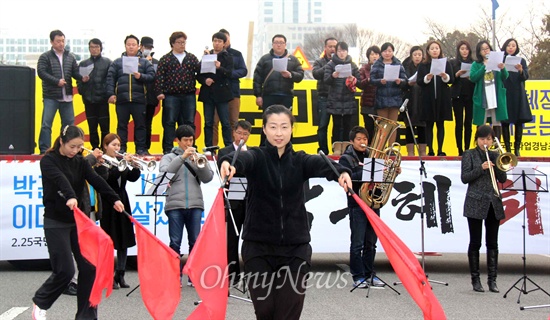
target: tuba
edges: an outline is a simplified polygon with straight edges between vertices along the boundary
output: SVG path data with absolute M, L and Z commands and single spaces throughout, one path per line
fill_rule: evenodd
M 492 145 L 494 149 L 500 153 L 496 161 L 496 164 L 497 168 L 501 170 L 506 172 L 512 169 L 517 166 L 518 162 L 517 157 L 513 154 L 509 152 L 504 152 L 504 150 L 501 145 L 498 138 L 496 136 L 494 139 L 493 145 Z
M 375 115 L 369 115 L 373 118 L 375 125 L 375 132 L 367 148 L 370 150 L 370 157 L 384 160 L 385 168 L 383 174 L 383 181 L 379 182 L 371 182 L 363 183 L 360 189 L 359 195 L 364 202 L 372 208 L 377 209 L 381 208 L 389 199 L 397 173 L 397 169 L 400 165 L 401 159 L 400 148 L 400 144 L 395 142 L 391 146 L 386 147 L 389 139 L 392 135 L 401 125 L 395 121 Z

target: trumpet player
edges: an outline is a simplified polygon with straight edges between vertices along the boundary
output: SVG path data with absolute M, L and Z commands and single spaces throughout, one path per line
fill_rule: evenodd
M 464 206 L 464 215 L 468 221 L 470 241 L 469 240 L 468 255 L 469 265 L 473 290 L 477 292 L 485 292 L 480 282 L 479 261 L 479 252 L 481 245 L 482 225 L 485 221 L 485 239 L 487 251 L 487 261 L 488 279 L 487 283 L 491 292 L 499 292 L 496 282 L 498 259 L 498 234 L 500 222 L 505 216 L 501 197 L 495 179 L 502 183 L 506 181 L 506 173 L 494 165 L 499 154 L 494 151 L 488 151 L 487 147 L 492 145 L 495 134 L 492 128 L 486 124 L 478 127 L 475 134 L 476 148 L 465 151 L 462 157 L 461 170 L 461 179 L 463 183 L 468 185 Z
M 353 279 L 353 286 L 360 288 L 367 288 L 368 286 L 381 287 L 385 285 L 379 278 L 375 276 L 374 266 L 374 262 L 376 251 L 377 236 L 365 213 L 351 196 L 348 196 L 348 203 L 351 234 L 350 257 L 350 269 Z M 339 161 L 342 166 L 351 169 L 352 188 L 359 195 L 362 184 L 363 176 L 363 160 L 370 157 L 368 147 L 368 131 L 363 127 L 355 125 L 349 133 L 349 139 L 351 143 L 344 152 Z M 380 210 L 373 208 L 373 211 L 380 216 Z M 400 174 L 401 168 L 399 167 L 395 170 Z
M 200 231 L 201 216 L 204 209 L 204 202 L 200 183 L 207 183 L 213 179 L 213 172 L 208 164 L 204 165 L 197 165 L 197 161 L 193 161 L 197 153 L 193 146 L 195 133 L 193 128 L 188 125 L 180 125 L 176 131 L 176 139 L 178 147 L 173 148 L 171 152 L 164 155 L 161 160 L 159 171 L 174 174 L 168 190 L 168 195 L 165 205 L 165 212 L 168 218 L 168 229 L 170 241 L 169 245 L 177 254 L 181 254 L 180 250 L 183 234 L 184 227 L 187 228 L 188 241 L 190 254 Z M 190 279 L 188 279 L 187 286 L 193 286 Z M 180 286 L 181 282 L 181 265 L 180 270 Z
M 130 287 L 125 281 L 125 270 L 127 258 L 127 249 L 136 245 L 134 231 L 132 223 L 125 215 L 114 211 L 108 204 L 103 203 L 100 221 L 101 228 L 111 237 L 116 251 L 116 267 L 113 285 L 113 289 L 126 288 Z M 95 171 L 106 180 L 109 185 L 119 196 L 124 206 L 125 212 L 132 213 L 128 194 L 126 190 L 126 186 L 127 182 L 135 182 L 140 178 L 141 174 L 139 168 L 128 166 L 121 171 L 117 166 L 106 167 L 104 166 L 98 166 Z M 102 145 L 104 154 L 114 159 L 121 148 L 121 140 L 119 136 L 110 132 L 103 138 Z M 126 155 L 125 160 L 129 163 L 131 155 Z

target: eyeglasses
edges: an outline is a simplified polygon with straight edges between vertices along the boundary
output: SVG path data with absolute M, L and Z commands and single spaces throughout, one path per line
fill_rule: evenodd
M 181 45 L 185 45 L 186 43 L 186 41 L 175 41 L 175 44 Z
M 243 131 L 245 132 L 241 131 L 235 131 L 236 134 L 242 136 L 249 136 L 250 134 L 249 132 Z
M 283 41 L 274 41 L 273 44 L 278 45 L 283 45 L 286 43 Z

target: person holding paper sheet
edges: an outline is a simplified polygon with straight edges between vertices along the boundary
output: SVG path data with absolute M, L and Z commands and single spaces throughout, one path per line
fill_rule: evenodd
M 377 86 L 376 97 L 376 104 L 377 114 L 382 117 L 395 121 L 397 121 L 400 107 L 403 101 L 402 98 L 403 92 L 401 90 L 407 86 L 407 76 L 405 70 L 401 64 L 400 60 L 394 56 L 395 47 L 391 43 L 387 42 L 381 46 L 381 56 L 374 64 L 371 70 L 371 83 Z M 384 79 L 384 72 L 386 64 L 387 65 L 399 66 L 399 75 L 397 79 L 391 81 Z M 387 142 L 391 145 L 396 141 L 396 133 L 394 133 Z
M 486 65 L 489 59 L 489 55 L 492 50 L 490 43 L 486 40 L 482 40 L 476 46 L 476 59 L 473 63 L 470 72 L 470 79 L 475 85 L 473 97 L 473 125 L 480 126 L 486 123 L 491 123 L 495 132 L 495 137 L 500 138 L 501 134 L 501 122 L 506 122 L 508 119 L 508 115 L 506 97 L 506 90 L 504 86 L 504 81 L 508 78 L 509 74 L 502 62 L 498 64 L 498 71 L 494 70 L 487 70 Z
M 426 156 L 426 122 L 420 119 L 423 104 L 422 97 L 422 89 L 417 83 L 416 79 L 418 67 L 423 59 L 423 49 L 419 46 L 413 46 L 409 52 L 409 56 L 403 62 L 404 67 L 408 78 L 409 78 L 408 85 L 404 90 L 404 98 L 409 100 L 407 108 L 413 129 L 416 132 L 419 151 L 421 156 Z M 410 128 L 407 128 L 406 133 L 406 147 L 408 156 L 414 156 L 415 154 L 414 138 Z M 408 127 L 409 125 L 405 112 L 401 112 L 399 117 Z
M 336 51 L 337 39 L 330 37 L 324 40 L 324 50 L 321 57 L 314 61 L 313 65 L 312 74 L 317 81 L 317 92 L 318 98 L 317 103 L 318 117 L 319 115 L 317 134 L 319 150 L 322 150 L 325 154 L 329 154 L 327 131 L 330 120 L 330 116 L 327 112 L 327 101 L 329 89 L 329 85 L 324 80 L 324 68 L 329 62 Z
M 239 237 L 235 232 L 235 228 L 232 220 L 229 216 L 229 211 L 226 209 L 227 250 L 228 258 L 228 268 L 227 273 L 229 276 L 230 285 L 234 286 L 238 284 L 241 279 L 241 273 L 239 257 Z M 246 151 L 247 149 L 246 143 L 251 133 L 252 126 L 249 121 L 239 120 L 236 124 L 233 131 L 233 144 L 219 150 L 218 157 L 218 165 L 222 164 L 219 160 L 223 157 L 236 151 L 241 140 L 245 141 L 240 151 Z M 246 214 L 246 197 L 241 200 L 229 200 L 235 224 L 239 232 L 241 232 L 244 222 Z M 236 177 L 244 177 L 244 175 L 236 175 Z
M 259 147 L 249 148 L 247 152 L 240 152 L 236 158 L 234 167 L 229 164 L 233 157 L 229 155 L 221 159 L 220 173 L 223 180 L 226 176 L 230 179 L 237 173 L 245 174 L 248 184 L 246 215 L 243 230 L 242 256 L 248 281 L 248 286 L 257 319 L 299 319 L 304 305 L 308 274 L 310 270 L 312 250 L 311 246 L 310 225 L 305 205 L 304 182 L 315 177 L 338 181 L 345 189 L 352 184 L 348 169 L 337 163 L 332 162 L 338 173 L 334 172 L 325 160 L 320 155 L 309 155 L 301 151 L 294 151 L 291 142 L 294 118 L 290 110 L 284 105 L 273 105 L 265 109 L 263 116 L 263 130 L 266 136 L 266 144 Z
M 113 61 L 108 71 L 107 80 L 107 93 L 109 96 L 109 103 L 116 103 L 116 112 L 118 120 L 117 129 L 117 134 L 121 139 L 121 153 L 127 152 L 128 130 L 128 125 L 131 115 L 134 121 L 134 131 L 136 152 L 139 156 L 147 154 L 146 141 L 146 131 L 145 116 L 147 99 L 146 96 L 146 85 L 154 81 L 155 73 L 153 66 L 147 59 L 138 57 L 139 39 L 133 35 L 128 35 L 124 41 L 126 50 L 121 57 Z M 131 69 L 135 68 L 135 72 L 127 71 L 125 67 L 125 62 L 128 62 L 127 66 Z
M 106 89 L 107 73 L 112 60 L 102 56 L 102 43 L 98 38 L 94 38 L 89 41 L 89 46 L 90 58 L 85 60 L 80 63 L 80 68 L 93 68 L 89 74 L 89 81 L 86 82 L 78 80 L 77 83 L 78 90 L 82 97 L 84 103 L 86 118 L 88 125 L 90 142 L 93 150 L 100 148 L 103 138 L 110 132 L 110 119 L 108 98 Z M 98 134 L 98 124 L 101 130 L 101 143 Z
M 473 63 L 471 46 L 467 40 L 458 41 L 456 48 L 456 58 L 450 61 L 452 68 L 455 73 L 455 78 L 451 88 L 452 105 L 455 121 L 455 137 L 458 150 L 458 155 L 461 156 L 464 150 L 469 150 L 471 143 L 472 129 L 473 103 L 472 99 L 474 90 L 474 86 L 469 77 L 469 70 L 464 70 L 462 67 Z M 464 141 L 462 138 L 464 132 Z
M 514 123 L 514 152 L 516 156 L 520 156 L 520 152 L 523 132 L 523 124 L 532 121 L 532 115 L 525 88 L 525 82 L 529 77 L 528 68 L 525 59 L 516 56 L 520 51 L 518 43 L 515 39 L 511 38 L 506 40 L 501 49 L 505 55 L 505 64 L 509 71 L 509 77 L 503 82 L 506 89 L 506 98 L 507 104 L 508 120 L 502 122 L 502 130 L 505 147 L 507 152 L 511 152 L 510 129 L 510 124 Z M 514 64 L 510 68 L 506 62 L 514 58 L 520 62 Z
M 502 183 L 506 181 L 506 173 L 498 168 L 495 164 L 499 154 L 495 151 L 486 151 L 485 147 L 491 147 L 495 134 L 489 125 L 482 125 L 477 128 L 475 135 L 475 143 L 476 147 L 465 151 L 462 157 L 461 168 L 461 179 L 463 183 L 468 185 L 464 205 L 463 215 L 468 219 L 469 235 L 468 258 L 473 290 L 477 292 L 485 292 L 480 282 L 479 261 L 479 251 L 481 247 L 483 223 L 485 224 L 485 239 L 487 250 L 488 287 L 491 292 L 499 292 L 496 282 L 498 262 L 498 234 L 500 222 L 505 217 L 502 199 L 496 195 L 493 186 L 492 176 L 488 168 L 493 167 L 495 179 Z
M 428 42 L 423 63 L 418 66 L 417 84 L 422 88 L 422 94 L 423 106 L 421 118 L 426 121 L 426 133 L 427 143 L 430 150 L 428 155 L 434 155 L 433 142 L 433 128 L 435 123 L 437 127 L 438 156 L 446 156 L 442 149 L 443 149 L 444 140 L 445 136 L 444 121 L 452 120 L 452 111 L 450 85 L 454 82 L 454 76 L 450 62 L 445 59 L 444 63 L 445 67 L 437 74 L 433 74 L 431 70 L 437 59 L 441 62 L 444 57 L 440 42 L 435 40 Z
M 193 146 L 195 142 L 195 133 L 192 127 L 188 125 L 182 125 L 175 131 L 178 147 L 173 148 L 172 152 L 164 155 L 160 161 L 159 170 L 161 172 L 173 173 L 174 175 L 171 181 L 165 205 L 165 212 L 168 219 L 169 247 L 181 256 L 180 250 L 183 234 L 184 227 L 187 228 L 189 250 L 189 254 L 193 248 L 200 231 L 201 225 L 201 216 L 204 209 L 204 204 L 202 192 L 200 184 L 210 182 L 213 178 L 213 172 L 209 165 L 202 167 L 197 166 L 196 162 L 192 160 L 197 151 Z M 192 282 L 188 278 L 187 286 L 193 286 Z M 180 287 L 182 278 L 181 270 L 183 265 L 180 266 Z
M 162 115 L 163 137 L 162 146 L 164 154 L 170 153 L 174 146 L 176 123 L 180 126 L 184 124 L 188 125 L 195 129 L 196 99 L 196 75 L 200 70 L 200 65 L 199 61 L 195 55 L 185 50 L 186 46 L 187 36 L 183 31 L 176 31 L 171 34 L 169 40 L 172 50 L 163 56 L 159 61 L 155 82 L 155 89 L 158 100 L 162 100 Z
M 78 66 L 74 54 L 65 49 L 65 35 L 59 30 L 54 30 L 50 32 L 50 38 L 51 50 L 47 51 L 40 55 L 37 64 L 37 75 L 42 81 L 42 92 L 44 107 L 42 115 L 41 126 L 38 143 L 40 154 L 44 154 L 51 146 L 51 129 L 53 121 L 58 110 L 61 120 L 63 126 L 74 124 L 73 93 L 72 78 L 84 82 L 89 80 L 89 76 L 83 77 L 80 75 Z
M 225 146 L 232 145 L 231 132 L 231 128 L 229 118 L 229 101 L 233 99 L 233 95 L 231 91 L 230 79 L 233 68 L 233 59 L 225 49 L 226 35 L 220 31 L 212 35 L 213 48 L 208 53 L 216 55 L 216 61 L 214 61 L 215 69 L 215 73 L 201 73 L 197 75 L 197 80 L 201 83 L 201 87 L 198 100 L 203 102 L 204 110 L 204 137 L 206 146 L 212 146 L 214 117 L 216 111 L 222 126 L 222 134 Z
M 366 129 L 371 137 L 374 135 L 375 128 L 374 121 L 369 115 L 372 114 L 376 114 L 375 104 L 376 92 L 377 87 L 371 83 L 371 70 L 373 65 L 380 57 L 381 52 L 378 46 L 375 45 L 368 48 L 366 54 L 369 63 L 364 64 L 359 71 L 360 73 L 360 80 L 362 89 L 360 102 L 361 108 L 360 113 L 362 114 Z
M 345 133 L 349 132 L 354 125 L 358 125 L 352 123 L 353 115 L 356 115 L 358 110 L 358 104 L 355 98 L 356 87 L 358 79 L 360 78 L 359 69 L 348 53 L 348 45 L 344 42 L 338 42 L 336 46 L 336 53 L 327 64 L 324 68 L 324 81 L 329 87 L 327 102 L 327 113 L 331 115 L 333 124 L 332 131 L 332 135 L 333 143 L 337 141 L 346 141 Z M 340 72 L 346 72 L 345 69 L 349 70 L 349 75 L 341 75 Z M 341 66 L 343 71 L 338 71 Z
M 159 105 L 159 101 L 156 94 L 154 89 L 155 85 L 153 82 L 147 84 L 147 98 L 145 118 L 146 132 L 146 154 L 149 154 L 148 150 L 150 149 L 151 145 L 152 123 L 155 113 L 156 109 Z M 154 52 L 152 52 L 154 45 L 154 41 L 151 37 L 145 36 L 141 38 L 140 44 L 140 48 L 137 55 L 146 59 L 151 62 L 156 73 L 158 68 L 159 60 L 153 58 Z

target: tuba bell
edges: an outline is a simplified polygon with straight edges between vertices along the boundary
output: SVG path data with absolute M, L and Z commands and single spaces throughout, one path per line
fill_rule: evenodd
M 370 151 L 369 157 L 384 160 L 385 168 L 383 174 L 383 181 L 379 182 L 371 182 L 363 183 L 360 189 L 359 195 L 364 202 L 372 208 L 377 209 L 381 208 L 389 199 L 397 173 L 397 169 L 400 165 L 401 159 L 400 148 L 400 144 L 395 142 L 391 146 L 386 147 L 389 139 L 393 134 L 401 125 L 395 121 L 382 117 L 374 115 L 369 115 L 373 118 L 375 125 L 375 132 L 368 147 Z
M 493 148 L 500 153 L 496 161 L 496 165 L 498 169 L 505 172 L 510 170 L 517 166 L 518 162 L 517 157 L 513 154 L 509 152 L 504 152 L 504 150 L 501 145 L 498 138 L 496 137 L 495 136 L 493 144 Z

